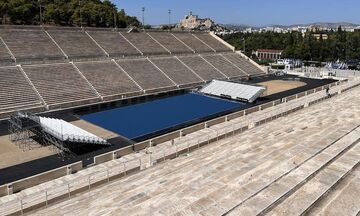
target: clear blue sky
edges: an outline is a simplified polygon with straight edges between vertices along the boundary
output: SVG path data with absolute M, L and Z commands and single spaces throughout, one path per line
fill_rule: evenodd
M 172 9 L 172 22 L 177 22 L 186 14 L 190 11 L 203 17 L 211 17 L 216 23 L 231 24 L 246 24 L 260 26 L 274 24 L 299 24 L 315 22 L 350 22 L 360 24 L 360 0 L 111 0 L 117 5 L 119 9 L 124 9 L 128 14 L 138 17 L 141 21 L 141 7 L 146 7 L 145 18 L 145 23 L 154 25 L 159 24 L 164 24 L 168 23 L 168 9 Z

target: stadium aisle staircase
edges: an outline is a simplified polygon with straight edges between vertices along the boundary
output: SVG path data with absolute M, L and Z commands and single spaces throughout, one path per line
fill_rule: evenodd
M 6 48 L 4 43 L 0 40 L 0 66 L 8 66 L 12 64 L 13 64 L 14 61 Z

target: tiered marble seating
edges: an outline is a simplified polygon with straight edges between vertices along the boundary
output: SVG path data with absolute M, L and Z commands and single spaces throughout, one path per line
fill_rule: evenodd
M 132 56 L 141 55 L 141 53 L 129 43 L 118 33 L 120 32 L 112 31 L 88 31 L 88 32 L 94 40 L 96 40 L 99 45 L 111 56 L 109 57 L 115 57 Z
M 164 88 L 171 87 L 175 87 L 175 85 L 159 70 L 150 62 L 146 59 L 129 59 L 127 60 L 121 60 L 117 61 L 120 66 L 145 90 L 151 90 Z
M 231 53 L 227 54 L 227 53 L 222 55 L 230 61 L 235 65 L 240 68 L 245 72 L 251 76 L 252 75 L 261 75 L 266 73 L 263 71 L 248 60 L 241 56 L 241 55 L 235 53 Z
M 79 30 L 54 30 L 47 30 L 51 36 L 66 54 L 70 59 L 87 58 L 103 58 L 107 56 L 96 43 L 92 41 L 90 37 L 83 31 Z
M 195 36 L 204 42 L 212 48 L 218 52 L 227 52 L 232 51 L 231 49 L 209 34 L 205 33 L 198 33 L 193 35 L 195 35 Z
M 168 160 L 153 167 L 115 181 L 51 206 L 38 210 L 36 214 L 71 214 L 76 211 L 80 211 L 84 214 L 94 214 L 103 213 L 105 207 L 111 213 L 131 215 L 285 215 L 357 215 L 359 210 L 359 176 L 360 132 L 359 125 L 360 109 L 357 103 L 360 99 L 359 88 L 350 93 L 331 99 L 290 115 L 211 144 L 172 160 Z M 222 125 L 216 125 L 188 135 L 184 139 L 197 139 L 208 132 L 216 133 Z M 158 151 L 174 148 L 178 140 L 171 144 L 159 145 L 146 151 L 154 154 Z M 116 162 L 122 158 L 93 168 L 95 175 L 102 168 L 121 166 Z M 54 188 L 57 184 L 64 185 L 71 176 L 47 184 L 47 188 Z M 239 124 L 245 120 L 241 118 L 223 124 Z M 145 152 L 144 151 L 127 157 L 131 159 Z M 84 170 L 84 176 L 92 173 L 88 170 Z M 87 208 L 90 204 L 95 208 Z
M 17 60 L 17 62 L 39 60 L 44 60 L 65 59 L 65 57 L 60 50 L 44 31 L 40 30 L 18 29 L 10 30 L 0 29 L 0 35 Z
M 70 64 L 62 63 L 64 64 L 55 64 L 39 65 L 23 66 L 24 70 L 40 94 L 48 105 L 61 104 L 65 104 L 73 102 L 79 102 L 79 101 L 83 104 L 89 103 L 89 101 L 99 97 L 98 96 L 87 82 L 74 67 Z
M 198 53 L 207 52 L 214 52 L 214 51 L 200 40 L 189 33 L 173 33 L 173 35 L 179 39 L 194 50 L 194 51 Z
M 179 85 L 184 85 L 197 83 L 201 83 L 202 81 L 201 79 L 188 68 L 178 60 L 174 57 L 164 57 L 162 58 L 151 58 L 151 61 L 154 63 L 165 73 L 175 82 Z
M 108 61 L 100 61 L 98 62 L 81 62 L 75 63 L 76 66 L 87 79 L 102 96 L 107 96 L 118 95 L 136 92 L 139 92 L 140 90 L 136 84 L 127 76 L 125 72 L 120 69 L 114 62 Z
M 188 66 L 199 75 L 203 79 L 207 81 L 210 81 L 214 79 L 222 79 L 227 78 L 209 64 L 199 56 L 182 56 L 178 58 Z
M 127 39 L 135 46 L 145 55 L 154 55 L 169 54 L 169 52 L 165 49 L 148 35 L 145 33 L 120 33 Z
M 164 46 L 170 51 L 174 54 L 185 53 L 192 53 L 194 52 L 176 38 L 170 33 L 166 32 L 149 32 L 148 34 L 152 36 L 154 38 L 160 43 Z
M 41 102 L 38 96 L 21 71 L 19 71 L 17 67 L 4 67 L 0 69 L 0 113 L 6 111 L 28 108 L 32 107 L 41 106 Z
M 204 55 L 201 56 L 204 58 L 214 66 L 224 73 L 226 75 L 229 77 L 244 77 L 248 75 L 245 73 L 239 68 L 235 66 L 230 62 L 225 59 L 222 55 L 215 54 L 209 55 L 204 54 Z

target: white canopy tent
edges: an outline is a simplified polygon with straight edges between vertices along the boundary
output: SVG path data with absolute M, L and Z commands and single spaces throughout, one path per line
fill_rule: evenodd
M 266 88 L 259 86 L 249 85 L 231 82 L 215 80 L 214 80 L 200 90 L 200 92 L 206 94 L 221 97 L 232 98 L 230 99 L 237 100 L 246 101 L 250 103 L 254 102 L 254 101 L 266 91 Z

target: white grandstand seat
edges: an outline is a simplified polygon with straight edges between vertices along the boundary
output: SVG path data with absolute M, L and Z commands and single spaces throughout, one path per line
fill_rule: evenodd
M 249 85 L 237 83 L 225 81 L 213 80 L 212 82 L 205 86 L 200 90 L 201 93 L 211 95 L 218 97 L 222 97 L 225 96 L 230 98 L 234 100 L 239 100 L 246 101 L 250 103 L 252 103 L 266 90 L 264 87 L 258 86 Z
M 0 68 L 0 112 L 4 111 L 15 110 L 19 108 L 26 109 L 24 108 L 29 108 L 33 107 L 42 106 L 41 102 L 39 98 L 36 93 L 28 82 L 23 74 L 19 71 L 17 67 L 8 67 L 4 68 Z
M 140 85 L 143 89 L 147 90 L 168 87 L 174 87 L 174 84 L 160 71 L 146 59 L 130 59 L 126 60 L 121 60 L 117 61 L 120 66 Z
M 227 78 L 225 77 L 218 71 L 204 60 L 199 56 L 195 55 L 197 56 L 179 56 L 179 59 L 183 62 L 199 75 L 203 79 L 207 81 L 210 81 L 214 79 L 223 79 Z
M 121 56 L 126 56 L 141 55 L 141 53 L 123 38 L 119 33 L 120 32 L 112 31 L 87 31 L 100 46 L 111 56 L 116 56 L 114 57 Z
M 106 55 L 96 43 L 94 43 L 88 35 L 84 32 L 80 30 L 77 31 L 73 30 L 47 30 L 51 36 L 68 56 L 73 59 L 82 58 L 97 58 L 106 57 Z
M 114 62 L 110 61 L 100 61 L 98 62 L 82 62 L 74 63 L 77 67 L 87 79 L 102 96 L 108 96 L 122 94 L 137 92 L 142 91 L 137 86 Z
M 97 98 L 98 96 L 89 85 L 86 81 L 76 70 L 71 64 L 67 64 L 55 64 L 23 66 L 23 68 L 26 73 L 35 86 L 38 91 L 48 105 L 57 104 L 63 104 L 71 102 L 79 101 L 83 101 L 84 104 L 88 103 L 91 99 Z
M 166 50 L 159 44 L 148 35 L 145 33 L 121 33 L 124 37 L 137 47 L 142 53 L 148 55 L 164 54 L 168 54 L 170 53 Z
M 207 54 L 203 54 L 202 57 L 204 58 L 221 71 L 226 75 L 229 77 L 245 77 L 248 75 L 245 73 L 237 67 L 227 60 L 221 55 L 217 54 L 213 55 Z
M 17 61 L 22 61 L 41 60 L 45 59 L 49 60 L 58 59 L 65 59 L 65 57 L 60 50 L 56 45 L 48 36 L 44 31 L 40 30 L 31 30 L 27 29 L 15 30 L 6 30 L 2 29 L 0 32 L 0 36 L 2 37 L 4 41 L 15 57 Z
M 65 121 L 61 119 L 50 118 L 44 117 L 39 117 L 40 123 L 44 130 L 48 133 L 60 140 L 65 141 L 69 141 L 76 142 L 79 140 L 85 141 L 86 142 L 107 143 L 107 141 L 99 137 L 80 128 Z
M 179 85 L 183 85 L 202 82 L 202 80 L 197 76 L 188 68 L 184 65 L 177 59 L 174 57 L 164 57 L 162 58 L 151 58 L 151 61 L 155 64 L 165 73 L 175 82 Z

